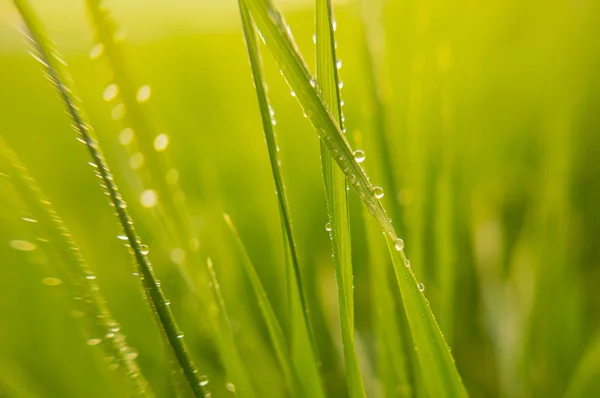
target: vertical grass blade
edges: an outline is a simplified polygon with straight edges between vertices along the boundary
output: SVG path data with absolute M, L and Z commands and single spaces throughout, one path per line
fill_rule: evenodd
M 244 2 L 240 0 L 239 4 L 245 39 L 249 57 L 259 105 L 264 134 L 267 144 L 271 168 L 276 190 L 284 238 L 286 261 L 289 265 L 287 274 L 288 280 L 288 294 L 290 298 L 292 339 L 292 357 L 295 363 L 295 367 L 302 379 L 307 393 L 316 397 L 324 397 L 323 386 L 320 376 L 317 351 L 311 324 L 307 299 L 303 285 L 295 242 L 293 235 L 290 213 L 285 188 L 273 125 L 273 112 L 268 100 L 265 80 L 263 76 L 256 31 Z
M 300 396 L 301 387 L 296 379 L 290 353 L 288 349 L 288 345 L 282 329 L 258 275 L 238 234 L 228 214 L 224 214 L 224 219 L 227 225 L 234 237 L 237 245 L 242 255 L 242 264 L 249 279 L 263 317 L 278 361 L 287 384 L 293 396 Z
M 255 397 L 255 395 L 246 370 L 241 359 L 233 333 L 220 288 L 213 265 L 212 260 L 209 258 L 207 262 L 208 271 L 211 278 L 211 282 L 212 290 L 217 307 L 218 329 L 215 337 L 221 353 L 224 357 L 224 361 L 229 375 L 234 383 L 236 394 L 241 397 Z
M 138 266 L 140 278 L 150 306 L 157 319 L 159 326 L 163 332 L 192 391 L 196 397 L 203 397 L 208 392 L 200 379 L 189 354 L 183 338 L 183 334 L 179 329 L 166 299 L 155 276 L 150 262 L 147 256 L 147 252 L 136 232 L 133 221 L 128 213 L 126 204 L 119 191 L 97 141 L 93 130 L 81 108 L 76 103 L 76 98 L 70 87 L 71 78 L 61 65 L 65 64 L 48 38 L 28 2 L 24 0 L 13 0 L 26 26 L 35 51 L 35 55 L 45 67 L 49 80 L 53 83 L 65 105 L 68 114 L 72 120 L 72 126 L 86 146 L 92 159 L 92 163 L 97 175 L 101 180 L 111 205 L 115 208 L 116 215 Z
M 321 159 L 327 205 L 329 216 L 329 224 L 327 228 L 330 234 L 337 286 L 343 348 L 348 389 L 352 398 L 366 397 L 359 364 L 354 344 L 354 296 L 353 275 L 351 253 L 351 239 L 346 177 L 342 171 L 335 162 L 325 146 L 321 141 Z M 338 62 L 335 48 L 334 25 L 333 12 L 330 0 L 316 0 L 316 37 L 317 83 L 322 97 L 328 107 L 336 118 L 340 128 L 344 131 L 338 71 Z
M 392 248 L 396 248 L 399 253 L 393 251 L 392 255 L 407 317 L 411 330 L 427 389 L 436 397 L 459 397 L 466 396 L 466 392 L 444 339 L 411 271 L 407 267 L 398 265 L 399 261 L 404 262 L 403 243 L 397 236 L 381 202 L 382 191 L 374 188 L 363 169 L 354 158 L 353 153 L 337 122 L 316 89 L 316 83 L 312 77 L 292 38 L 290 30 L 281 14 L 269 0 L 244 0 L 266 43 L 308 117 L 328 149 L 369 210 L 376 218 L 387 235 Z
M 23 201 L 30 210 L 36 224 L 43 228 L 48 237 L 48 243 L 58 254 L 58 262 L 53 262 L 72 296 L 75 309 L 85 323 L 85 329 L 89 337 L 88 344 L 94 345 L 99 344 L 107 358 L 113 358 L 107 365 L 117 370 L 127 384 L 130 395 L 140 397 L 152 396 L 145 379 L 136 361 L 137 354 L 127 343 L 124 335 L 120 330 L 120 326 L 114 319 L 106 306 L 105 301 L 95 280 L 96 276 L 90 271 L 69 231 L 39 187 L 34 179 L 12 150 L 0 135 L 0 158 L 5 160 L 13 183 Z

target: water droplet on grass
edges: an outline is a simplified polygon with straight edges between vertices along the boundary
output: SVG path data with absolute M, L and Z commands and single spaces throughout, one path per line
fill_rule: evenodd
M 158 197 L 157 192 L 151 189 L 147 189 L 149 190 L 144 190 L 140 196 L 140 202 L 143 207 L 150 208 L 155 207 L 158 201 Z
M 92 273 L 89 273 L 84 277 L 88 280 L 94 280 L 96 279 L 96 275 Z
M 377 199 L 381 199 L 384 195 L 383 189 L 381 187 L 377 186 L 373 188 L 373 192 L 375 196 Z
M 103 341 L 100 339 L 96 338 L 92 338 L 87 340 L 87 345 L 92 346 L 94 346 L 99 344 Z
M 296 97 L 296 93 L 293 91 L 290 92 L 290 93 L 292 97 Z
M 179 332 L 176 337 L 180 339 L 184 337 L 184 333 L 183 332 Z
M 147 245 L 143 244 L 140 246 L 141 252 L 143 255 L 147 255 L 149 253 L 149 249 Z M 157 281 L 157 285 L 159 285 L 160 286 L 158 282 Z
M 202 386 L 206 386 L 209 382 L 208 377 L 205 375 L 201 375 L 199 378 L 199 385 Z
M 364 151 L 360 150 L 356 150 L 355 152 L 354 150 L 354 156 L 355 160 L 359 163 L 362 163 L 365 159 L 365 155 Z
M 160 152 L 165 151 L 169 144 L 169 136 L 165 134 L 159 134 L 155 139 L 153 145 L 154 145 L 154 149 L 158 152 Z
M 407 259 L 406 258 L 405 262 L 404 262 L 406 267 L 410 267 L 411 265 L 410 261 Z
M 150 97 L 151 95 L 151 90 L 150 86 L 146 85 L 142 85 L 138 90 L 136 96 L 136 100 L 140 103 L 146 102 Z
M 128 237 L 125 235 L 117 235 L 117 237 L 119 240 L 126 241 L 128 240 Z
M 340 60 L 339 59 L 336 63 L 336 66 L 338 70 L 341 69 L 342 65 L 342 61 Z
M 397 238 L 395 242 L 395 249 L 398 251 L 400 251 L 404 249 L 404 242 L 401 238 Z
M 119 88 L 116 84 L 112 83 L 114 84 L 110 84 L 104 89 L 102 97 L 105 101 L 109 102 L 115 99 L 119 92 Z
M 419 290 L 419 291 L 423 292 L 425 288 L 424 284 L 422 283 L 418 283 L 417 286 Z
M 332 232 L 332 225 L 331 223 L 327 223 L 325 226 L 326 231 L 330 232 L 331 230 Z
M 232 383 L 227 383 L 226 386 L 227 390 L 231 392 L 236 392 L 236 388 L 234 384 Z
M 13 240 L 9 242 L 9 244 L 13 249 L 26 252 L 35 250 L 36 248 L 35 244 L 25 240 Z

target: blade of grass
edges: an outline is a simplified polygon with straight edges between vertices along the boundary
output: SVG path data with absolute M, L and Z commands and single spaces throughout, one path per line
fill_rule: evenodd
M 51 203 L 43 193 L 32 176 L 0 135 L 0 158 L 5 160 L 13 183 L 23 201 L 31 212 L 34 224 L 42 228 L 48 237 L 48 243 L 58 254 L 58 260 L 55 265 L 72 296 L 75 309 L 86 321 L 85 329 L 89 337 L 88 344 L 93 345 L 99 344 L 108 358 L 113 358 L 109 363 L 109 368 L 115 366 L 128 386 L 131 396 L 152 396 L 147 383 L 136 361 L 137 353 L 128 345 L 119 325 L 112 316 L 96 282 L 96 275 L 91 272 L 71 235 Z
M 284 239 L 284 246 L 287 266 L 288 288 L 292 336 L 292 358 L 299 376 L 304 382 L 307 394 L 318 397 L 324 396 L 323 385 L 320 377 L 318 356 L 312 327 L 310 319 L 310 313 L 302 280 L 287 198 L 273 125 L 273 112 L 268 99 L 266 85 L 263 75 L 256 31 L 244 2 L 239 1 L 243 29 L 258 100 L 263 128 L 268 149 L 270 164 L 275 185 Z
M 353 153 L 334 117 L 324 103 L 316 88 L 316 83 L 312 77 L 291 36 L 291 32 L 280 13 L 269 0 L 243 0 L 266 41 L 266 43 L 285 77 L 322 141 L 334 157 L 371 213 L 376 217 L 391 243 L 400 253 L 392 253 L 406 313 L 411 329 L 427 389 L 435 396 L 463 396 L 467 395 L 448 348 L 431 312 L 418 288 L 416 283 L 408 283 L 409 276 L 414 280 L 414 276 L 408 268 L 396 266 L 399 258 L 404 262 L 406 258 L 402 250 L 404 246 L 402 240 L 398 238 L 381 202 L 382 191 L 373 187 L 363 169 L 354 158 Z
M 72 120 L 72 126 L 86 146 L 92 159 L 92 163 L 97 175 L 101 180 L 111 205 L 115 208 L 117 216 L 139 269 L 139 276 L 145 291 L 148 302 L 156 317 L 158 324 L 175 356 L 192 392 L 197 397 L 202 397 L 209 393 L 200 379 L 190 356 L 183 338 L 183 334 L 179 329 L 167 301 L 157 280 L 147 255 L 147 251 L 136 232 L 133 221 L 128 213 L 126 204 L 119 191 L 97 141 L 93 130 L 81 108 L 76 103 L 76 98 L 70 86 L 71 78 L 62 66 L 64 62 L 46 35 L 40 22 L 26 0 L 15 0 L 13 1 L 25 24 L 36 53 L 34 54 L 46 68 L 48 78 L 53 83 L 65 105 L 67 112 Z
M 352 398 L 366 397 L 359 364 L 354 344 L 354 291 L 351 252 L 351 240 L 349 211 L 347 195 L 347 185 L 345 175 L 332 158 L 325 145 L 321 142 L 321 158 L 329 220 L 328 230 L 330 234 L 337 286 L 343 348 L 348 389 Z M 316 39 L 317 83 L 325 103 L 335 116 L 342 131 L 344 131 L 339 83 L 338 66 L 335 45 L 333 12 L 330 0 L 316 0 Z
M 239 250 L 242 255 L 242 264 L 250 282 L 266 325 L 278 361 L 288 386 L 293 395 L 296 396 L 301 389 L 294 372 L 294 368 L 286 339 L 282 329 L 258 275 L 230 217 L 226 214 L 222 215 L 227 225 L 234 237 Z
M 600 335 L 597 335 L 589 345 L 582 355 L 579 363 L 576 368 L 574 373 L 571 377 L 567 390 L 565 394 L 565 398 L 580 398 L 591 397 L 600 395 Z
M 207 259 L 208 272 L 211 277 L 211 284 L 212 290 L 217 307 L 218 329 L 215 338 L 222 354 L 226 359 L 224 362 L 226 363 L 227 371 L 234 382 L 236 394 L 242 397 L 254 397 L 255 395 L 246 370 L 240 356 L 227 313 L 225 303 L 221 294 L 220 288 L 211 259 Z

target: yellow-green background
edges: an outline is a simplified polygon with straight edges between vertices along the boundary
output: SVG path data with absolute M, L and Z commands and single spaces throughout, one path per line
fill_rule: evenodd
M 562 397 L 580 357 L 598 331 L 600 308 L 600 76 L 600 3 L 590 0 L 422 1 L 334 2 L 348 137 L 357 149 L 369 127 L 368 80 L 359 13 L 382 4 L 381 35 L 376 41 L 384 57 L 378 69 L 397 193 L 385 188 L 385 204 L 400 203 L 406 249 L 435 314 L 443 306 L 436 281 L 449 260 L 455 269 L 452 325 L 441 324 L 466 386 L 473 397 Z M 276 199 L 235 1 L 107 1 L 118 25 L 127 31 L 125 47 L 129 70 L 138 84 L 150 84 L 153 96 L 144 107 L 160 133 L 169 134 L 172 162 L 178 169 L 203 255 L 212 257 L 240 347 L 260 396 L 282 396 L 282 385 L 263 322 L 220 214 L 230 213 L 281 319 L 287 316 L 282 248 Z M 140 351 L 139 360 L 158 397 L 169 397 L 169 376 L 159 335 L 141 294 L 126 250 L 116 237 L 120 229 L 90 167 L 85 149 L 76 141 L 60 102 L 15 27 L 21 23 L 8 1 L 0 3 L 0 133 L 29 168 L 73 234 L 130 343 Z M 115 374 L 105 368 L 98 347 L 88 347 L 63 289 L 41 284 L 53 268 L 9 247 L 10 240 L 30 238 L 19 213 L 2 202 L 0 228 L 0 384 L 8 391 L 43 397 L 123 397 Z M 265 48 L 263 54 L 301 261 L 311 300 L 327 387 L 332 397 L 345 394 L 334 278 L 330 252 L 317 137 Z M 122 126 L 110 118 L 110 105 L 102 100 L 102 91 L 111 79 L 105 62 L 88 59 L 94 37 L 81 1 L 33 2 L 69 67 L 80 95 L 123 192 L 200 369 L 209 376 L 213 396 L 227 396 L 225 377 L 213 344 L 197 329 L 197 319 L 206 316 L 187 300 L 167 252 L 152 230 L 151 215 L 138 204 L 139 190 L 128 182 L 133 172 L 117 139 Z M 367 393 L 377 396 L 369 271 L 360 202 L 352 195 L 357 342 Z M 279 1 L 301 51 L 311 69 L 314 63 L 314 15 L 311 1 Z M 366 152 L 365 170 L 376 154 Z M 440 216 L 443 203 L 452 205 Z M 450 222 L 450 235 L 442 222 Z

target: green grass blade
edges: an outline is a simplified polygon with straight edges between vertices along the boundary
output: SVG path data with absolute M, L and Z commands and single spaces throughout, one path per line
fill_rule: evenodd
M 386 234 L 398 251 L 393 258 L 408 320 L 410 326 L 428 390 L 433 391 L 435 396 L 467 396 L 447 346 L 434 318 L 418 288 L 411 271 L 404 266 L 398 267 L 397 256 L 405 257 L 402 251 L 403 243 L 397 236 L 379 198 L 383 195 L 380 189 L 375 189 L 362 168 L 354 158 L 353 153 L 348 143 L 334 117 L 326 106 L 317 90 L 316 85 L 291 36 L 290 30 L 279 11 L 267 0 L 245 0 L 252 16 L 265 39 L 266 43 L 308 117 L 328 149 L 369 210 L 377 219 Z M 408 283 L 408 277 L 412 278 L 414 283 Z
M 243 1 L 239 1 L 240 10 L 244 33 L 259 105 L 264 133 L 267 144 L 271 168 L 276 190 L 285 244 L 284 245 L 286 260 L 288 267 L 288 292 L 290 299 L 290 312 L 292 335 L 292 356 L 295 363 L 295 367 L 302 379 L 307 392 L 312 396 L 320 397 L 324 395 L 322 382 L 320 378 L 318 358 L 308 304 L 302 281 L 297 251 L 293 233 L 289 209 L 273 125 L 273 113 L 268 100 L 266 85 L 263 75 L 256 31 L 252 20 Z
M 383 194 L 382 189 L 372 185 L 363 169 L 354 158 L 354 154 L 335 117 L 326 106 L 317 88 L 316 80 L 312 77 L 291 36 L 291 32 L 282 15 L 269 0 L 243 0 L 248 7 L 251 15 L 265 40 L 267 45 L 308 118 L 316 129 L 319 136 L 362 200 L 377 219 L 388 236 L 393 239 L 397 239 L 394 229 L 379 199 Z
M 591 343 L 584 352 L 578 365 L 577 366 L 568 386 L 565 398 L 580 398 L 600 396 L 600 335 L 598 335 Z
M 246 370 L 240 356 L 227 313 L 225 303 L 223 299 L 212 261 L 208 258 L 207 263 L 208 271 L 211 278 L 211 284 L 212 290 L 217 307 L 218 329 L 215 338 L 222 354 L 224 358 L 225 365 L 228 373 L 234 383 L 236 394 L 242 397 L 254 397 L 255 395 Z
M 136 361 L 137 353 L 128 345 L 119 325 L 114 319 L 106 306 L 104 298 L 95 280 L 96 276 L 90 271 L 69 231 L 54 209 L 53 205 L 42 192 L 34 179 L 12 150 L 0 135 L 0 159 L 4 159 L 11 179 L 21 198 L 31 212 L 36 225 L 41 226 L 48 237 L 48 242 L 58 253 L 58 258 L 63 267 L 53 262 L 72 296 L 75 310 L 82 315 L 81 319 L 85 321 L 85 329 L 89 335 L 88 344 L 94 345 L 98 344 L 103 350 L 107 358 L 114 358 L 107 364 L 111 369 L 115 367 L 129 386 L 129 391 L 132 396 L 153 396 L 148 389 L 148 384 Z
M 354 343 L 354 296 L 353 275 L 351 253 L 351 237 L 346 178 L 323 143 L 321 143 L 321 158 L 329 220 L 328 230 L 330 234 L 336 276 L 343 348 L 348 389 L 351 397 L 356 398 L 366 396 Z M 317 85 L 326 104 L 335 116 L 340 126 L 344 132 L 338 72 L 338 63 L 335 47 L 333 12 L 330 0 L 316 0 L 316 35 Z
M 414 345 L 420 365 L 421 375 L 426 389 L 431 397 L 464 397 L 468 396 L 447 345 L 436 321 L 429 307 L 429 303 L 422 292 L 424 286 L 417 281 L 410 267 L 406 266 L 407 259 L 402 251 L 394 250 L 394 243 L 388 240 L 388 246 L 398 282 Z
M 71 118 L 74 130 L 80 135 L 79 139 L 83 141 L 89 152 L 97 175 L 101 180 L 123 230 L 124 234 L 138 266 L 140 279 L 143 285 L 149 303 L 167 340 L 192 391 L 196 397 L 203 397 L 208 392 L 200 379 L 189 354 L 183 338 L 183 334 L 179 329 L 167 301 L 157 280 L 147 255 L 147 251 L 136 232 L 133 221 L 128 213 L 126 203 L 120 193 L 97 141 L 93 130 L 81 108 L 76 103 L 76 98 L 72 93 L 70 86 L 71 78 L 62 67 L 64 63 L 46 35 L 41 24 L 26 0 L 13 0 L 26 26 L 37 57 L 46 68 L 49 80 L 55 85 L 59 95 L 64 102 L 67 112 Z
M 259 277 L 242 242 L 228 214 L 224 214 L 224 218 L 227 225 L 234 237 L 237 245 L 242 255 L 242 264 L 249 279 L 263 317 L 278 361 L 287 384 L 294 396 L 300 391 L 300 386 L 295 378 L 294 368 L 287 342 L 280 324 L 277 318 Z

